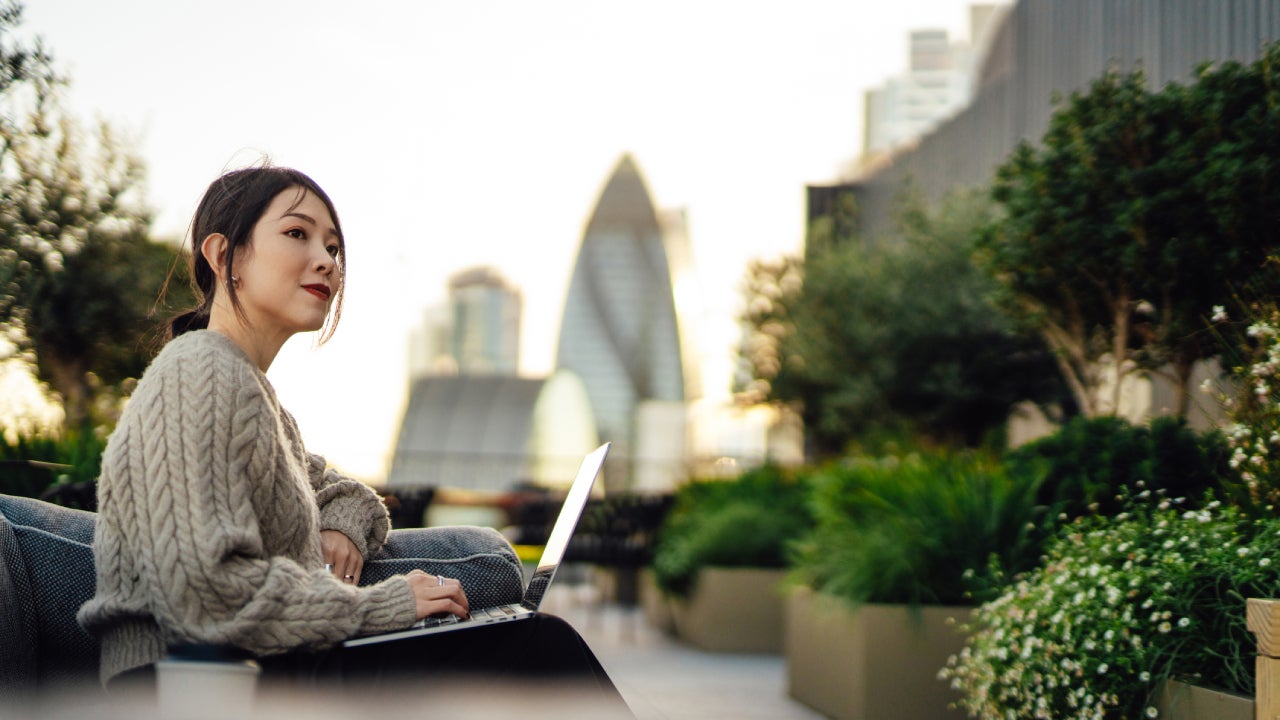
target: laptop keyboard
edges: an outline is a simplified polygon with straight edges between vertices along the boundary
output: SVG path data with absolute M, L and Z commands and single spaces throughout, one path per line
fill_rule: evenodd
M 500 606 L 496 607 L 473 610 L 471 614 L 471 620 L 500 619 L 516 615 L 517 611 L 510 606 Z M 436 616 L 420 619 L 411 628 L 422 628 L 456 624 L 465 620 L 451 614 L 443 616 Z

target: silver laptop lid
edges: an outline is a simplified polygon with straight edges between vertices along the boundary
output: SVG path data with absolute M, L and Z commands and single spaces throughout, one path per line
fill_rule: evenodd
M 568 493 L 525 594 L 522 605 L 531 610 L 537 610 L 563 558 L 570 539 L 577 525 L 611 444 L 606 442 L 584 458 Z

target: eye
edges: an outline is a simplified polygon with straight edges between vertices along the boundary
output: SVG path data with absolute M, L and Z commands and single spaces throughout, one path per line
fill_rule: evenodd
M 301 228 L 292 228 L 285 231 L 286 235 L 295 239 L 302 240 L 306 240 L 306 232 Z
M 328 254 L 332 257 L 338 257 L 340 251 L 340 247 L 336 244 L 331 244 L 326 247 Z

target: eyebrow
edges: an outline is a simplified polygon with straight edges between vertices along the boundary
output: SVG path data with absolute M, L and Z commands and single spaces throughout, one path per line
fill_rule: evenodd
M 289 211 L 282 215 L 281 218 L 293 217 L 298 218 L 314 226 L 319 226 L 318 222 L 313 218 L 306 214 L 295 211 Z M 340 239 L 340 235 L 334 228 L 330 228 L 327 234 L 336 239 Z

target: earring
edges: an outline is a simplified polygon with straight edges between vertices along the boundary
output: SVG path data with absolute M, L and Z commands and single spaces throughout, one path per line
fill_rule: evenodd
M 240 285 L 240 281 L 238 277 L 234 275 L 231 276 L 232 283 L 234 287 L 239 288 Z

